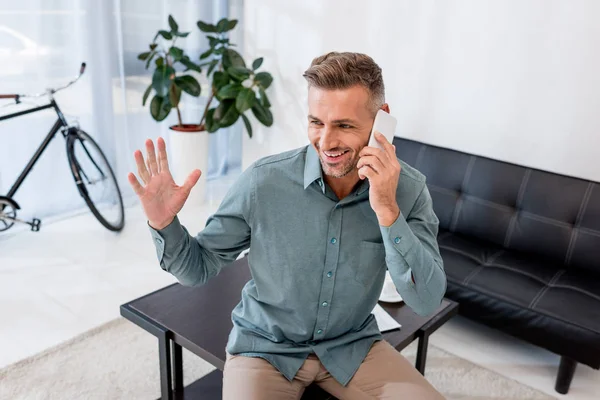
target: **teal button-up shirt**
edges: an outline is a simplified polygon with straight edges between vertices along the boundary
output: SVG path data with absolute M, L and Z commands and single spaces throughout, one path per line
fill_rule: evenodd
M 176 277 L 182 285 L 203 285 L 250 247 L 248 258 L 252 278 L 243 288 L 241 300 L 232 313 L 233 328 L 227 344 L 228 353 L 265 358 L 291 381 L 310 353 L 315 353 L 332 376 L 344 386 L 349 382 L 374 343 L 383 338 L 371 312 L 377 302 L 384 282 L 386 267 L 406 304 L 419 315 L 429 315 L 439 306 L 446 289 L 446 278 L 437 243 L 438 222 L 423 174 L 403 162 L 397 192 L 397 202 L 402 213 L 391 227 L 381 227 L 369 202 L 369 180 L 361 181 L 351 194 L 340 201 L 324 180 L 318 155 L 311 146 L 260 159 L 245 171 L 224 198 L 217 212 L 209 218 L 204 229 L 194 237 L 176 219 L 161 231 L 151 230 L 161 267 Z

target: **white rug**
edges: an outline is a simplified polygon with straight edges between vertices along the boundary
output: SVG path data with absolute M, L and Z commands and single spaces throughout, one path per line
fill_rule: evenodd
M 160 396 L 157 340 L 151 335 L 123 318 L 119 318 L 53 348 L 0 370 L 0 400 L 66 399 L 155 399 Z M 554 398 L 429 345 L 426 374 L 428 380 L 449 399 L 491 400 L 496 399 L 525 399 L 538 400 Z M 184 349 L 184 383 L 188 384 L 211 371 L 213 367 Z M 414 363 L 416 342 L 401 353 Z

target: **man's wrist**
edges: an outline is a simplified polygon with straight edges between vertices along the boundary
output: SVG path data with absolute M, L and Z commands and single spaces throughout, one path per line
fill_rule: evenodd
M 397 205 L 391 207 L 380 214 L 377 214 L 378 221 L 380 225 L 384 227 L 388 227 L 392 225 L 398 218 L 400 214 L 400 210 L 398 206 Z
M 165 221 L 160 222 L 148 221 L 148 224 L 154 229 L 158 231 L 159 230 L 161 230 L 167 227 L 168 226 L 174 221 L 175 217 L 171 217 L 171 218 Z

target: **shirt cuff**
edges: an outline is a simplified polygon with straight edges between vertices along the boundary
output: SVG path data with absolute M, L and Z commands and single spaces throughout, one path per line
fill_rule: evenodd
M 402 213 L 400 213 L 396 221 L 390 227 L 380 226 L 382 237 L 386 252 L 389 256 L 394 252 L 399 253 L 404 257 L 408 254 L 419 239 L 415 236 Z
M 162 229 L 158 230 L 155 229 L 147 222 L 149 228 L 155 245 L 157 257 L 162 267 L 162 262 L 165 251 L 175 246 L 182 241 L 188 233 L 181 224 L 177 216 L 175 216 L 174 220 L 167 226 Z

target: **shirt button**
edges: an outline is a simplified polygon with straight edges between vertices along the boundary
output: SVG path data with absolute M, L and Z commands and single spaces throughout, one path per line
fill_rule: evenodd
M 330 242 L 333 244 L 336 244 L 337 243 L 337 239 L 335 237 L 333 238 L 332 238 Z
M 317 332 L 317 334 L 322 334 L 323 332 L 323 330 L 322 329 L 318 329 Z
M 400 243 L 401 239 L 398 237 L 397 236 L 394 240 L 395 243 L 398 244 Z
M 326 301 L 325 300 L 322 304 L 323 307 L 327 307 L 328 306 L 328 302 Z
M 327 274 L 327 277 L 330 278 L 331 278 L 333 274 L 332 273 L 330 270 Z

